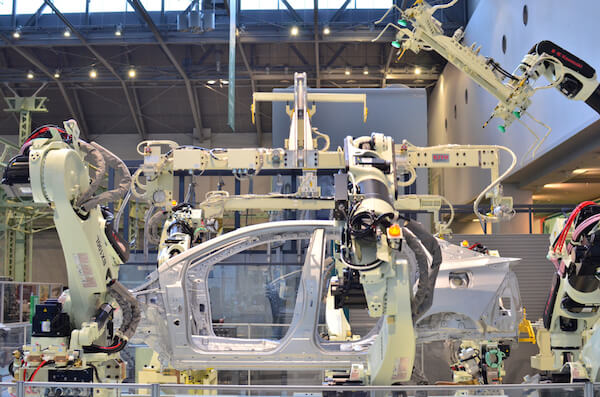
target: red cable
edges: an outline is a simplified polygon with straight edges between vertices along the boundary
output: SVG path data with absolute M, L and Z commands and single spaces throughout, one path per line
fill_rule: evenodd
M 122 345 L 122 341 L 119 342 L 119 343 L 113 346 L 107 347 L 103 347 L 99 346 L 98 348 L 102 349 L 103 350 L 112 350 L 116 349 Z
M 566 223 L 557 240 L 553 250 L 554 253 L 562 251 L 565 242 L 569 231 L 574 220 L 581 210 L 587 206 L 592 205 L 596 205 L 597 203 L 590 201 L 586 201 L 579 204 L 573 211 L 570 215 Z
M 40 363 L 40 364 L 32 374 L 29 379 L 28 381 L 30 382 L 33 381 L 37 373 L 42 367 L 48 363 L 49 362 L 45 360 Z

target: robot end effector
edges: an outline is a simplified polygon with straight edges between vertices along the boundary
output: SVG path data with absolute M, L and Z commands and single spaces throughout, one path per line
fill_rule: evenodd
M 550 41 L 545 40 L 535 44 L 522 61 L 519 68 L 524 74 L 531 78 L 536 79 L 543 75 L 550 81 L 555 81 L 557 89 L 569 99 L 577 100 L 581 100 L 597 112 L 600 113 L 600 84 L 597 80 L 596 70 L 587 63 L 563 48 Z M 559 61 L 559 63 L 547 61 L 549 56 Z

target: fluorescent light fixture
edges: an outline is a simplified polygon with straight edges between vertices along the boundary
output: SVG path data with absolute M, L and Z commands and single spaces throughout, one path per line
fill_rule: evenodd
M 229 81 L 224 79 L 221 79 L 220 82 L 224 85 L 228 85 L 229 83 Z
M 214 85 L 216 82 L 216 80 L 209 80 L 208 79 L 207 84 L 212 85 Z
M 564 185 L 560 183 L 550 183 L 548 184 L 544 184 L 543 187 L 546 188 L 560 188 Z
M 576 175 L 580 175 L 585 173 L 589 171 L 588 169 L 578 168 L 580 169 L 576 169 L 571 172 Z

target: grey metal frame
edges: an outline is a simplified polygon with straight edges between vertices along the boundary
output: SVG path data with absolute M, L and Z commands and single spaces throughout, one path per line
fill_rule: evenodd
M 421 386 L 406 385 L 400 386 L 334 386 L 312 385 L 199 385 L 177 384 L 150 384 L 128 383 L 82 383 L 54 382 L 24 382 L 20 381 L 15 383 L 5 382 L 0 383 L 0 388 L 16 387 L 16 397 L 25 397 L 25 386 L 32 387 L 54 387 L 69 388 L 75 385 L 80 388 L 109 389 L 116 389 L 121 391 L 121 395 L 128 395 L 122 392 L 128 389 L 142 389 L 149 390 L 150 394 L 134 394 L 138 396 L 160 397 L 162 392 L 170 394 L 177 390 L 177 395 L 189 390 L 209 390 L 245 393 L 250 392 L 260 392 L 279 393 L 283 395 L 287 392 L 359 391 L 364 392 L 398 392 L 402 391 L 409 392 L 425 391 L 430 392 L 453 391 L 488 391 L 495 390 L 502 391 L 506 390 L 528 392 L 536 390 L 575 391 L 581 391 L 584 397 L 594 397 L 594 389 L 600 388 L 600 383 L 576 383 L 564 384 L 560 383 L 548 384 L 505 384 L 493 385 Z

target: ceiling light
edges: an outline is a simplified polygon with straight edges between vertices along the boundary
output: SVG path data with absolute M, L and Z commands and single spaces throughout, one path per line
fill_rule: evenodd
M 414 74 L 419 75 L 421 74 L 421 68 L 417 67 L 415 67 L 414 72 Z
M 329 35 L 331 32 L 330 28 L 328 27 L 330 26 L 325 26 L 323 30 L 323 34 L 325 35 Z
M 207 84 L 212 85 L 214 85 L 216 82 L 216 80 L 209 80 L 208 79 Z
M 12 33 L 13 38 L 18 39 L 21 37 L 22 32 L 21 27 L 17 27 L 13 33 L 13 35 Z
M 116 26 L 116 29 L 114 34 L 118 37 L 122 36 L 122 33 L 123 29 L 121 24 L 120 24 Z
M 136 69 L 133 67 L 131 67 L 128 71 L 128 77 L 131 78 L 135 78 L 137 74 Z
M 350 67 L 346 67 L 344 73 L 346 75 L 350 75 L 351 73 L 351 71 Z
M 580 175 L 585 173 L 588 172 L 588 169 L 587 169 L 579 168 L 581 169 L 576 169 L 571 172 L 576 175 Z
M 59 79 L 61 75 L 60 74 L 60 70 L 57 69 L 54 74 L 54 78 L 57 79 Z
M 480 220 L 479 218 L 474 218 L 476 219 L 472 219 L 472 222 L 478 222 L 479 224 Z
M 229 83 L 229 81 L 224 79 L 222 79 L 220 80 L 221 84 L 226 85 L 230 84 Z
M 68 28 L 66 28 L 63 33 L 63 36 L 68 38 L 69 37 L 71 36 L 71 30 Z
M 89 73 L 89 77 L 93 79 L 97 78 L 97 73 L 96 69 L 92 68 Z
M 29 79 L 33 79 L 35 77 L 32 71 L 29 71 L 26 76 L 28 80 Z
M 546 188 L 558 188 L 562 187 L 562 184 L 560 183 L 551 183 L 547 184 L 544 184 L 543 187 Z
M 367 75 L 369 74 L 369 70 L 367 66 L 366 65 L 363 69 L 363 75 Z
M 299 33 L 299 28 L 297 26 L 293 26 L 290 31 L 290 34 L 293 36 L 297 36 Z

